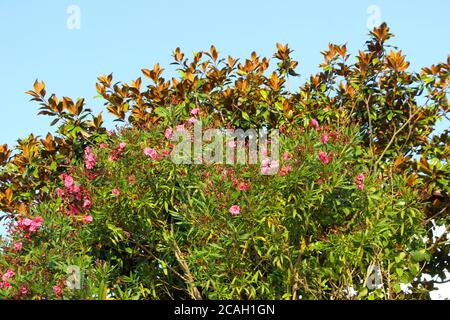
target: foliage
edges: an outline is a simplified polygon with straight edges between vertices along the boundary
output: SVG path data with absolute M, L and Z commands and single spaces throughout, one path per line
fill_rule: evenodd
M 253 54 L 242 63 L 231 57 L 221 59 L 213 45 L 208 52 L 198 52 L 190 62 L 177 47 L 173 57 L 180 77 L 165 80 L 160 65 L 141 71 L 151 82 L 144 88 L 140 77 L 130 84 L 113 83 L 112 75 L 99 77 L 97 87 L 108 111 L 125 124 L 119 131 L 106 134 L 101 115 L 95 116 L 84 106 L 84 100 L 59 99 L 53 94 L 47 100 L 44 82 L 37 81 L 29 95 L 41 104 L 41 114 L 54 117 L 53 125 L 59 122 L 58 133 L 40 140 L 32 135 L 20 141 L 14 151 L 0 146 L 0 208 L 12 218 L 10 237 L 4 240 L 0 266 L 2 278 L 0 296 L 8 298 L 60 298 L 175 299 L 186 298 L 231 299 L 342 299 L 355 297 L 350 292 L 356 290 L 356 298 L 379 299 L 428 298 L 434 284 L 420 278 L 424 273 L 442 277 L 448 265 L 449 242 L 444 236 L 436 240 L 432 235 L 432 224 L 449 225 L 449 131 L 433 136 L 436 123 L 448 117 L 448 92 L 450 60 L 425 68 L 419 73 L 408 71 L 409 64 L 401 52 L 386 44 L 392 35 L 383 23 L 370 33 L 370 39 L 352 62 L 345 46 L 330 44 L 318 74 L 312 76 L 295 92 L 290 92 L 289 79 L 298 75 L 289 45 L 277 45 L 275 70 L 269 71 L 270 60 Z M 277 176 L 260 175 L 265 164 L 245 165 L 175 165 L 168 156 L 174 145 L 167 137 L 167 129 L 182 125 L 189 131 L 194 121 L 202 121 L 205 127 L 280 129 L 283 155 Z M 82 273 L 82 289 L 75 290 L 65 287 L 66 271 L 69 265 L 80 266 Z M 372 290 L 366 286 L 370 268 L 380 267 L 384 287 Z M 410 294 L 400 290 L 401 283 L 412 285 Z

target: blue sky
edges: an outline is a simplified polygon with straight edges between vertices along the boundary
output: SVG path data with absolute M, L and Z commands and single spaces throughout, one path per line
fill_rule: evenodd
M 276 42 L 288 43 L 295 50 L 294 57 L 300 61 L 298 71 L 303 75 L 300 81 L 316 70 L 322 59 L 321 51 L 327 47 L 328 42 L 342 43 L 347 42 L 351 54 L 364 46 L 367 32 L 368 7 L 375 4 L 380 10 L 382 20 L 387 22 L 396 36 L 394 43 L 406 53 L 414 70 L 444 60 L 450 52 L 448 17 L 450 13 L 450 0 L 413 1 L 409 0 L 385 1 L 225 1 L 150 1 L 74 0 L 70 1 L 38 0 L 0 0 L 0 36 L 1 42 L 0 77 L 1 98 L 0 109 L 0 143 L 13 144 L 19 137 L 23 137 L 32 132 L 42 134 L 48 131 L 49 118 L 36 115 L 37 107 L 24 92 L 32 87 L 36 77 L 45 81 L 49 92 L 55 92 L 58 96 L 85 97 L 89 105 L 96 110 L 101 111 L 102 101 L 91 99 L 96 95 L 95 84 L 97 76 L 113 72 L 116 80 L 129 81 L 139 76 L 141 67 L 151 67 L 158 62 L 171 73 L 171 52 L 179 46 L 187 53 L 208 48 L 213 43 L 222 54 L 245 58 L 254 50 L 264 56 L 272 56 Z M 80 7 L 80 29 L 67 29 L 67 9 L 71 4 Z

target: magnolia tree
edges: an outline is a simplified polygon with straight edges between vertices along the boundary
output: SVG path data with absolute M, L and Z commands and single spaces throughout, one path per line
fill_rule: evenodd
M 450 59 L 413 73 L 401 51 L 390 49 L 386 42 L 393 36 L 383 23 L 371 32 L 365 48 L 352 59 L 344 46 L 329 44 L 319 74 L 313 75 L 294 92 L 289 90 L 289 78 L 298 76 L 289 46 L 278 44 L 272 62 L 253 53 L 249 59 L 220 58 L 214 46 L 207 52 L 199 52 L 190 60 L 177 48 L 173 54 L 179 77 L 165 80 L 159 65 L 141 71 L 149 83 L 144 86 L 140 77 L 130 83 L 113 83 L 112 75 L 99 77 L 97 87 L 108 111 L 125 124 L 111 132 L 105 129 L 101 114 L 94 116 L 81 99 L 74 101 L 67 97 L 47 96 L 44 82 L 36 81 L 29 93 L 40 105 L 40 114 L 51 116 L 57 131 L 42 138 L 30 135 L 11 150 L 6 145 L 0 146 L 0 208 L 9 224 L 9 235 L 2 237 L 0 263 L 0 297 L 10 299 L 385 299 L 428 298 L 436 282 L 444 281 L 449 259 L 449 242 L 445 233 L 437 239 L 433 234 L 433 225 L 449 225 L 449 130 L 435 133 L 436 123 L 448 117 L 448 85 L 450 81 Z

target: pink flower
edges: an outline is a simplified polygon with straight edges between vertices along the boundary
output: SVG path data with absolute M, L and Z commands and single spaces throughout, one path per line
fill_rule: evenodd
M 53 286 L 53 291 L 56 296 L 61 296 L 62 290 L 61 286 L 55 285 L 57 286 Z
M 187 122 L 190 124 L 195 124 L 198 120 L 196 118 L 192 117 L 190 118 L 189 118 Z
M 357 183 L 357 187 L 359 190 L 363 190 L 365 186 L 364 185 L 361 181 L 360 183 Z
M 89 146 L 85 148 L 84 153 L 86 156 L 92 153 L 92 151 L 91 146 L 90 148 Z
M 166 139 L 171 139 L 173 136 L 173 132 L 172 128 L 168 128 L 166 129 L 164 134 Z
M 179 125 L 176 126 L 176 131 L 180 132 L 183 131 L 185 130 L 183 129 L 185 129 L 183 124 Z
M 31 223 L 29 230 L 30 232 L 34 232 L 38 230 L 42 225 L 43 218 L 41 217 L 36 217 Z
M 90 215 L 84 215 L 83 218 L 83 223 L 85 224 L 89 223 L 93 221 L 93 217 Z
M 83 209 L 87 210 L 91 209 L 92 205 L 92 203 L 89 197 L 86 197 L 84 200 L 83 205 Z
M 289 153 L 289 151 L 288 153 L 287 151 L 283 153 L 283 157 L 285 161 L 286 159 L 286 161 L 290 159 L 291 157 Z
M 251 187 L 248 184 L 244 183 L 239 183 L 238 186 L 238 190 L 243 191 L 245 191 L 249 189 Z
M 105 143 L 100 143 L 99 146 L 100 149 L 103 149 L 108 147 L 109 146 Z
M 284 176 L 288 173 L 293 170 L 292 166 L 290 165 L 286 165 L 288 166 L 283 166 L 280 170 L 279 174 L 281 175 L 279 176 Z
M 325 144 L 327 143 L 329 139 L 329 135 L 325 133 L 324 134 L 323 133 L 321 137 L 321 141 L 324 145 Z
M 325 151 L 321 151 L 320 153 L 319 151 L 318 159 L 324 164 L 328 164 L 331 160 L 331 158 L 329 157 Z
M 22 250 L 23 246 L 22 242 L 17 242 L 13 244 L 15 245 L 14 246 L 15 250 L 20 251 Z
M 261 172 L 263 175 L 267 175 L 273 173 L 278 170 L 279 164 L 278 160 L 271 160 L 267 158 L 265 159 L 263 159 L 261 165 Z
M 58 197 L 62 198 L 64 195 L 64 191 L 60 188 L 58 188 L 57 187 L 56 192 L 58 196 Z
M 11 286 L 9 282 L 7 281 L 2 281 L 4 282 L 0 282 L 0 288 L 9 289 Z
M 110 137 L 115 137 L 116 135 L 116 133 L 115 132 L 111 130 L 112 131 L 107 131 L 107 135 Z
M 109 157 L 109 161 L 113 162 L 118 160 L 119 157 L 118 156 L 116 152 L 111 152 L 111 155 Z
M 261 154 L 265 156 L 267 156 L 268 152 L 267 148 L 262 148 L 261 150 Z
M 360 173 L 362 174 L 358 174 L 357 179 L 357 181 L 363 181 L 365 177 L 364 174 Z
M 111 195 L 119 195 L 121 192 L 119 188 L 114 188 L 111 193 L 113 194 Z
M 238 205 L 234 205 L 230 207 L 229 212 L 233 215 L 239 215 L 240 213 L 240 206 Z
M 165 157 L 169 155 L 170 153 L 170 151 L 166 149 L 165 148 L 162 152 L 162 156 Z
M 126 146 L 126 143 L 125 142 L 121 142 L 119 145 L 118 150 L 119 152 L 123 152 Z
M 88 170 L 92 170 L 94 167 L 96 162 L 96 158 L 94 154 L 90 153 L 90 155 L 89 153 L 85 159 L 85 163 L 86 167 Z
M 66 188 L 70 188 L 72 187 L 74 183 L 74 178 L 69 175 L 65 175 L 64 180 L 64 184 Z
M 319 127 L 319 124 L 317 120 L 316 119 L 312 119 L 310 123 L 310 126 L 316 129 L 320 128 Z
M 75 205 L 71 203 L 70 205 L 69 203 L 68 210 L 68 214 L 73 215 L 77 215 L 80 211 Z
M 190 115 L 193 116 L 198 114 L 200 110 L 199 108 L 195 108 L 190 111 Z
M 20 289 L 20 293 L 23 295 L 26 295 L 28 292 L 28 288 L 24 286 L 23 285 Z
M 156 150 L 155 150 L 151 148 L 145 148 L 144 150 L 144 154 L 149 157 L 153 160 L 157 160 L 159 159 L 159 155 Z
M 236 146 L 237 145 L 235 140 L 231 140 L 227 142 L 227 146 L 230 148 L 235 148 Z
M 32 222 L 32 220 L 28 218 L 26 218 L 24 219 L 19 221 L 19 225 L 22 227 L 26 227 L 26 228 L 30 226 Z
M 15 273 L 15 272 L 10 269 L 8 269 L 6 273 L 3 276 L 3 281 L 6 281 L 6 279 L 12 279 L 14 277 Z

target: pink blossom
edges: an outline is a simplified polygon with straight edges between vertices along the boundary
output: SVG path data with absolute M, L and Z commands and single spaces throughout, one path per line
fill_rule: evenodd
M 278 160 L 271 160 L 267 158 L 265 159 L 263 159 L 261 165 L 261 172 L 263 175 L 267 175 L 272 172 L 278 168 L 279 164 Z
M 111 193 L 113 194 L 111 195 L 119 195 L 121 192 L 119 188 L 114 188 Z
M 74 183 L 74 178 L 69 175 L 65 175 L 64 180 L 64 184 L 66 188 L 70 188 L 72 187 Z
M 145 148 L 144 150 L 144 154 L 149 157 L 153 160 L 157 160 L 159 159 L 159 155 L 156 150 L 155 150 L 151 148 Z
M 250 188 L 249 184 L 243 183 L 244 182 L 238 184 L 238 190 L 243 191 L 245 191 L 249 189 Z
M 229 212 L 233 215 L 239 215 L 240 213 L 240 206 L 238 205 L 234 205 L 230 207 Z
M 23 227 L 29 227 L 31 225 L 32 221 L 31 219 L 27 218 L 24 219 L 19 221 L 19 225 Z
M 288 166 L 283 166 L 280 170 L 279 174 L 281 175 L 279 176 L 284 176 L 288 173 L 293 170 L 292 166 L 290 165 L 286 165 Z
M 195 124 L 198 120 L 194 117 L 190 117 L 192 118 L 189 118 L 187 122 L 190 124 Z
M 173 136 L 173 132 L 172 128 L 166 128 L 165 132 L 164 134 L 166 139 L 171 139 Z
M 316 129 L 320 128 L 319 127 L 319 124 L 317 120 L 316 119 L 312 119 L 310 123 L 310 126 Z
M 170 153 L 170 151 L 166 149 L 165 148 L 162 152 L 162 156 L 165 157 L 169 155 Z
M 89 197 L 85 197 L 83 204 L 83 209 L 87 210 L 91 209 L 92 205 L 92 203 Z
M 319 152 L 318 158 L 323 164 L 327 164 L 330 163 L 331 159 L 327 154 L 325 151 L 320 151 L 322 152 Z
M 20 251 L 22 250 L 23 246 L 22 242 L 17 242 L 13 244 L 15 245 L 14 246 L 15 250 Z
M 5 279 L 12 279 L 14 277 L 15 273 L 13 270 L 9 269 L 8 269 L 5 274 L 4 274 L 2 278 L 4 282 L 5 281 L 7 280 Z
M 109 161 L 113 162 L 118 160 L 119 157 L 118 156 L 116 152 L 111 152 L 111 155 L 109 157 Z
M 61 286 L 55 285 L 57 286 L 53 286 L 53 291 L 56 296 L 61 296 L 62 290 Z
M 364 185 L 361 181 L 360 183 L 357 183 L 357 187 L 359 190 L 363 190 L 365 186 Z
M 261 154 L 265 156 L 267 156 L 268 152 L 267 148 L 262 148 L 261 150 Z
M 359 181 L 363 181 L 365 178 L 364 174 L 361 173 L 357 175 L 357 180 Z
M 68 214 L 75 215 L 77 215 L 80 211 L 75 205 L 71 203 L 70 205 L 69 203 L 68 210 Z
M 20 293 L 23 295 L 26 295 L 28 292 L 28 288 L 24 286 L 23 285 L 20 289 Z
M 321 137 L 321 141 L 324 145 L 325 144 L 327 143 L 329 139 L 329 135 L 325 133 L 324 134 L 323 133 Z
M 90 153 L 90 155 L 89 153 L 85 159 L 85 163 L 86 167 L 88 170 L 92 170 L 94 167 L 96 162 L 96 158 L 94 154 Z
M 121 142 L 119 145 L 118 150 L 119 152 L 123 152 L 126 146 L 126 143 L 125 142 Z
M 180 132 L 183 131 L 185 130 L 183 129 L 185 129 L 183 124 L 178 125 L 176 127 L 176 131 Z
M 291 159 L 291 154 L 290 156 L 289 151 L 288 153 L 287 151 L 283 153 L 283 157 L 285 161 L 286 159 L 286 161 Z
M 103 149 L 108 147 L 109 146 L 105 143 L 100 143 L 99 146 L 100 149 Z
M 58 196 L 58 197 L 62 198 L 64 195 L 64 191 L 60 188 L 58 188 L 57 187 L 56 192 Z
M 227 146 L 230 148 L 235 148 L 236 146 L 237 145 L 235 140 L 231 140 L 227 142 Z
M 38 230 L 42 225 L 43 218 L 41 217 L 36 217 L 31 223 L 29 229 L 30 232 L 34 232 Z
M 89 223 L 93 221 L 93 217 L 90 215 L 84 215 L 83 218 L 83 223 L 85 224 Z
M 2 281 L 4 282 L 0 282 L 0 288 L 9 289 L 11 286 L 9 282 L 7 281 Z
M 200 110 L 199 108 L 195 108 L 190 111 L 190 115 L 193 116 L 198 114 Z

